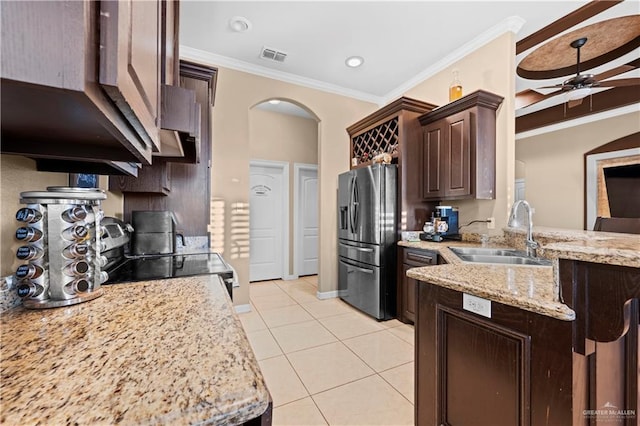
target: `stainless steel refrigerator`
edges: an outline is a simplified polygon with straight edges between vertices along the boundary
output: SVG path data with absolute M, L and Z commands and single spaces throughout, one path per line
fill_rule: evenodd
M 376 164 L 368 167 L 353 170 L 339 175 L 338 196 L 338 286 L 340 298 L 360 310 L 380 320 L 395 318 L 396 304 L 396 247 L 397 225 L 396 209 L 397 201 L 397 165 Z

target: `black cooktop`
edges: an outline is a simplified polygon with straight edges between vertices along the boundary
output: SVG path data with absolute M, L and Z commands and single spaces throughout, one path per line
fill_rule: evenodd
M 220 275 L 223 280 L 228 281 L 233 277 L 233 271 L 218 253 L 199 253 L 193 254 L 151 255 L 125 257 L 122 262 L 107 270 L 109 278 L 103 285 L 181 277 L 216 274 Z

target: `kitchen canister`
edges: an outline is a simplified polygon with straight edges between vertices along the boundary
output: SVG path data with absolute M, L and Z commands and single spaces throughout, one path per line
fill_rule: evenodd
M 15 254 L 19 264 L 14 275 L 18 281 L 17 292 L 26 308 L 34 309 L 49 308 L 72 305 L 94 299 L 102 295 L 101 284 L 109 278 L 101 269 L 106 263 L 106 258 L 101 255 L 101 220 L 104 214 L 100 206 L 101 201 L 107 198 L 104 190 L 93 188 L 58 187 L 48 187 L 46 191 L 36 191 L 22 192 L 20 202 L 25 205 L 16 212 L 16 219 L 19 223 L 15 236 L 19 244 Z

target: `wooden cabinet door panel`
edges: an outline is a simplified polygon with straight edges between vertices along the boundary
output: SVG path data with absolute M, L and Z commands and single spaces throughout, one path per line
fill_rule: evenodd
M 446 155 L 444 165 L 445 175 L 444 184 L 446 185 L 444 191 L 445 195 L 454 197 L 468 195 L 471 193 L 470 180 L 470 159 L 471 155 L 470 148 L 471 144 L 470 137 L 470 129 L 471 127 L 469 111 L 464 111 L 454 115 L 446 119 L 447 125 L 447 134 L 445 138 Z
M 402 264 L 403 278 L 401 284 L 403 286 L 402 291 L 402 306 L 404 319 L 415 322 L 417 280 L 407 277 L 406 273 L 408 269 L 415 267 L 407 264 Z
M 439 423 L 453 426 L 475 424 L 498 426 L 524 425 L 528 424 L 529 415 L 528 411 L 529 363 L 529 337 L 453 309 L 438 307 L 437 325 L 438 347 L 437 359 L 438 371 L 442 372 L 438 385 L 439 412 L 438 417 Z
M 442 175 L 441 164 L 441 159 L 443 154 L 444 134 L 442 122 L 437 122 L 424 128 L 423 135 L 423 149 L 422 153 L 423 159 L 422 167 L 423 181 L 422 189 L 423 191 L 422 195 L 424 199 L 439 199 L 444 193 L 441 179 Z
M 160 76 L 161 7 L 159 1 L 100 1 L 100 59 L 99 82 L 147 146 L 155 151 L 159 150 Z

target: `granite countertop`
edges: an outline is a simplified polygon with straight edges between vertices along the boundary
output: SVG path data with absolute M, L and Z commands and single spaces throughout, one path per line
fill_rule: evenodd
M 238 424 L 259 416 L 268 408 L 270 397 L 258 364 L 224 287 L 216 275 L 202 276 L 104 286 L 104 296 L 88 302 L 68 307 L 42 310 L 29 310 L 19 307 L 1 314 L 2 346 L 0 361 L 2 385 L 0 391 L 0 423 L 13 425 L 40 424 Z
M 411 269 L 406 273 L 409 277 L 467 293 L 562 320 L 575 320 L 575 313 L 559 300 L 558 259 L 567 259 L 598 263 L 636 267 L 640 267 L 640 236 L 628 234 L 534 227 L 533 237 L 541 245 L 537 252 L 539 256 L 553 260 L 553 267 L 480 264 L 463 263 L 448 247 L 479 247 L 484 245 L 474 241 L 412 242 L 400 241 L 399 246 L 437 251 L 449 265 L 431 266 Z M 510 247 L 523 250 L 526 230 L 514 228 L 504 228 L 504 238 L 493 238 L 485 247 Z
M 482 247 L 481 243 L 471 242 L 445 241 L 437 243 L 424 241 L 416 242 L 400 241 L 399 245 L 404 247 L 433 250 L 437 251 L 448 264 L 442 265 L 413 268 L 407 271 L 407 276 L 420 281 L 424 281 L 457 291 L 463 292 L 494 301 L 565 321 L 571 321 L 575 319 L 575 312 L 559 301 L 557 288 L 554 282 L 554 274 L 552 266 L 526 266 L 487 264 L 472 264 L 461 261 L 448 247 Z M 497 243 L 484 244 L 487 247 L 509 247 L 501 241 Z
M 540 242 L 541 246 L 537 253 L 541 256 L 552 259 L 558 258 L 596 263 L 634 267 L 640 267 L 640 235 L 594 231 L 555 229 L 556 228 L 534 228 L 533 236 L 535 240 Z M 525 235 L 524 230 L 507 228 L 507 232 L 517 235 Z

